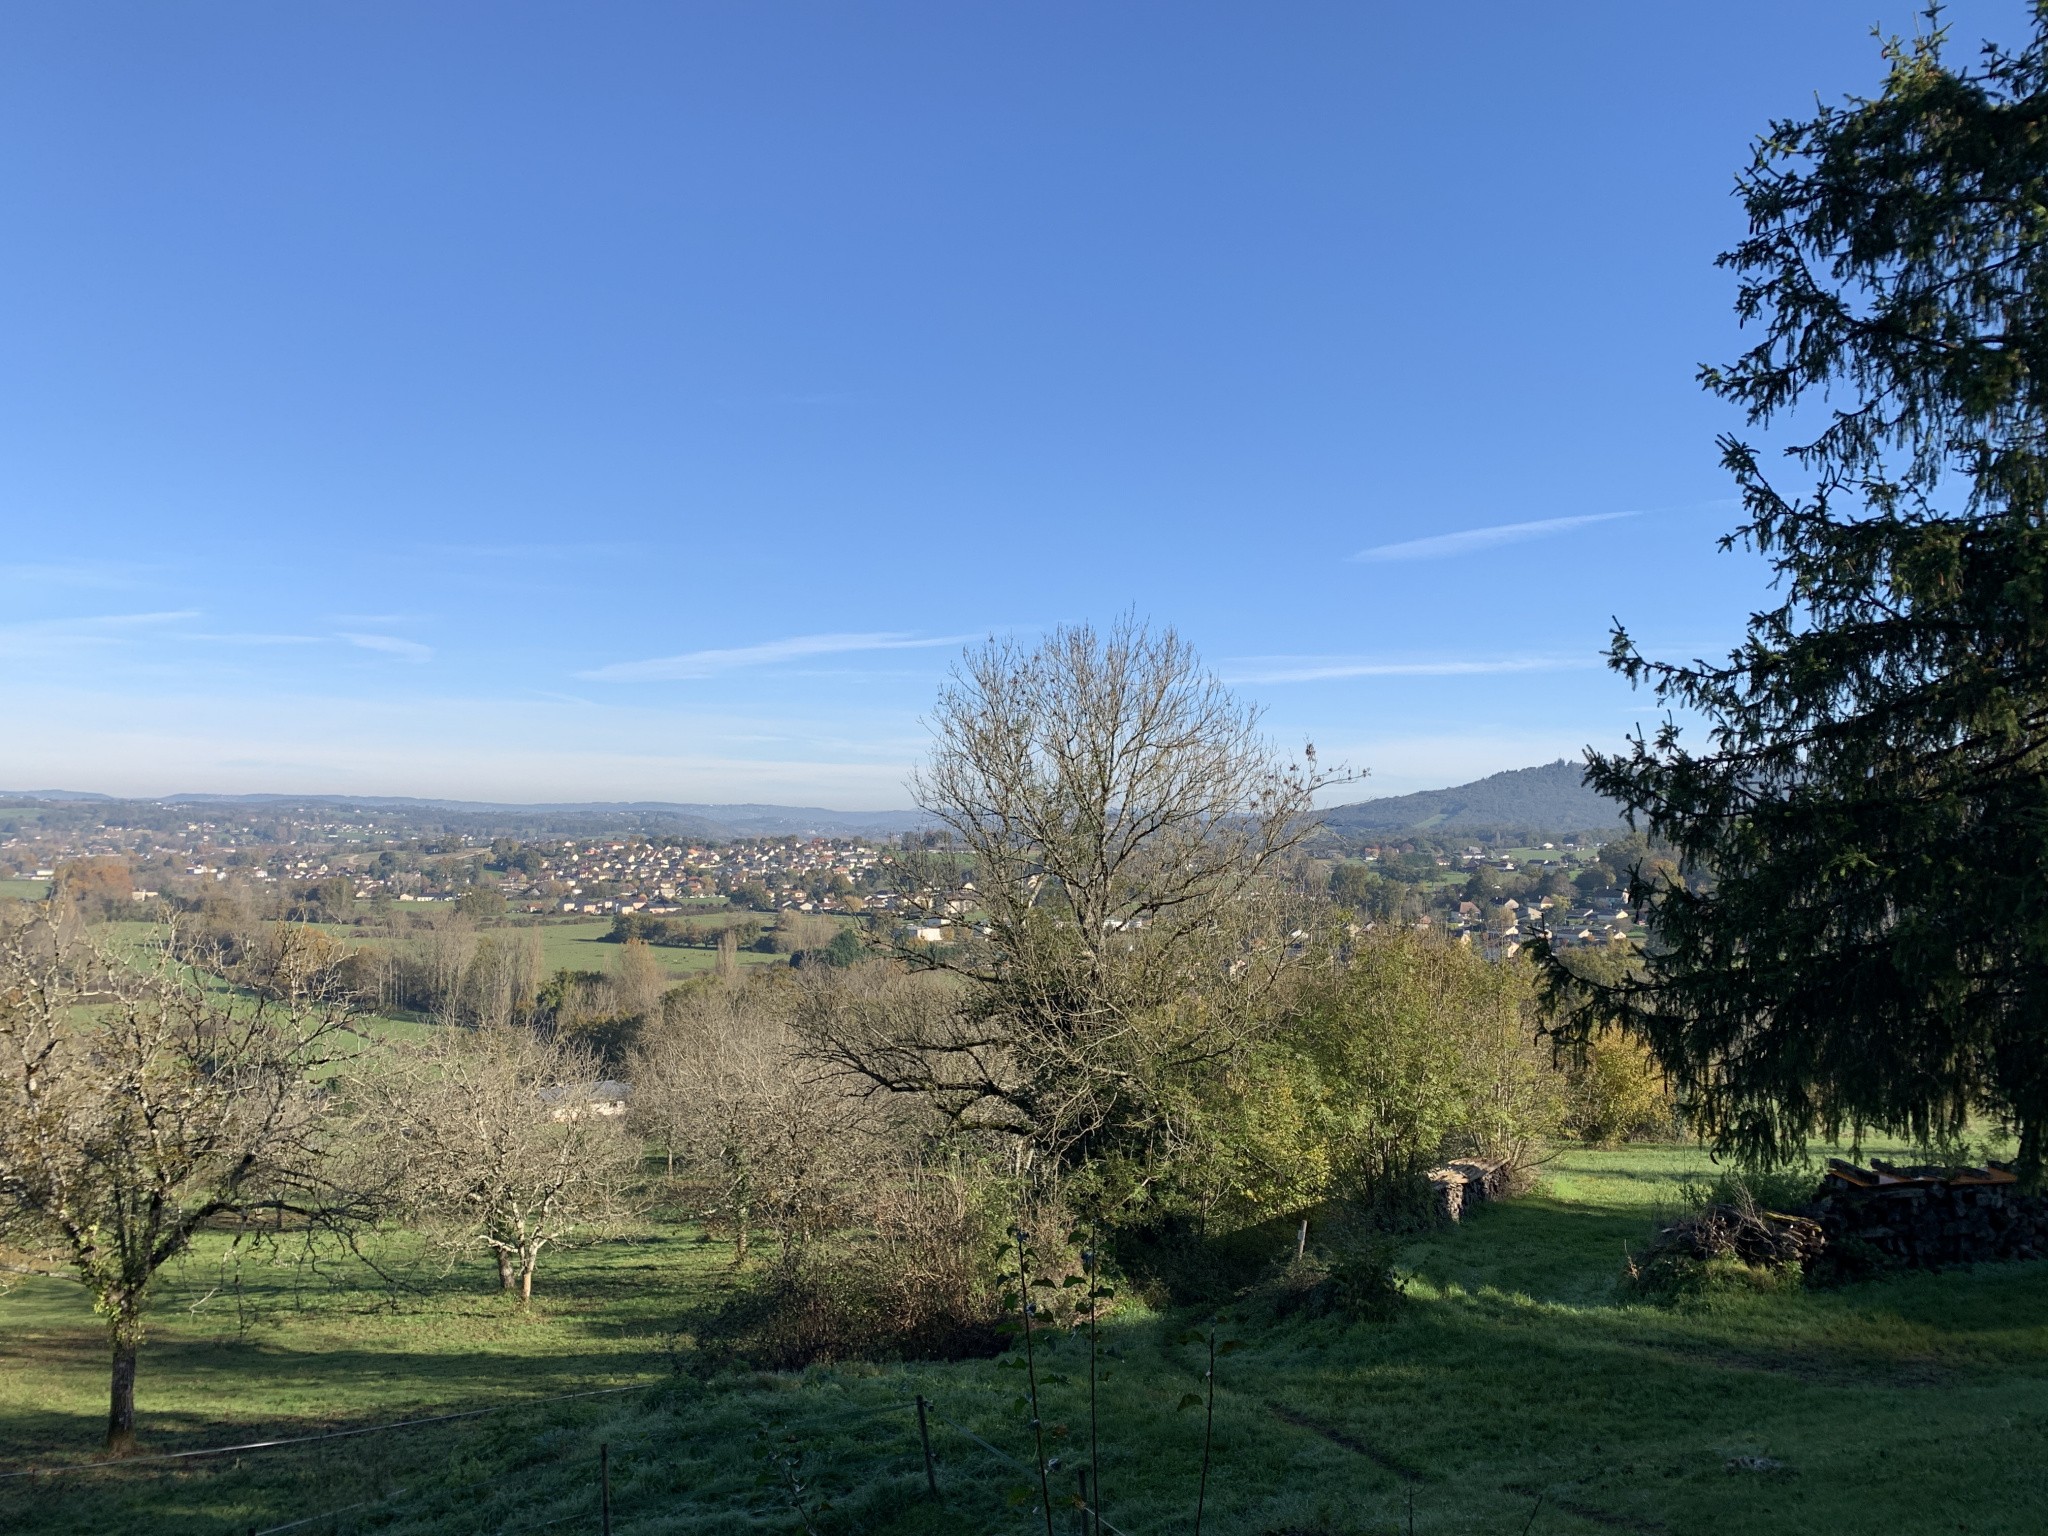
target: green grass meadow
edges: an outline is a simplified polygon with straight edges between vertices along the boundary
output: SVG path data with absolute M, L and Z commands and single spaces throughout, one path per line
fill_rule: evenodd
M 623 946 L 607 939 L 613 928 L 611 919 L 588 919 L 540 923 L 543 968 L 549 973 L 562 970 L 613 973 Z M 650 954 L 670 976 L 680 980 L 716 968 L 715 950 L 650 945 Z M 405 941 L 408 934 L 371 931 L 345 924 L 312 924 L 346 945 L 372 947 Z M 737 956 L 740 964 L 788 964 L 788 956 L 744 950 Z
M 606 940 L 614 927 L 610 919 L 548 924 L 542 928 L 543 967 L 550 973 L 562 969 L 611 973 L 624 946 Z M 715 968 L 716 950 L 652 945 L 648 953 L 672 976 L 679 979 Z M 742 950 L 737 957 L 741 964 L 777 963 L 787 965 L 789 956 Z
M 2035 1532 L 2048 1528 L 2048 1263 L 1909 1275 L 1829 1291 L 1724 1296 L 1675 1308 L 1619 1303 L 1614 1287 L 1623 1252 L 1707 1165 L 1690 1147 L 1567 1152 L 1538 1191 L 1405 1246 L 1409 1300 L 1392 1323 L 1222 1323 L 1245 1347 L 1221 1360 L 1204 1532 L 1386 1536 L 1416 1533 Z M 1033 1478 L 967 1436 L 1030 1463 L 1023 1373 L 1013 1360 L 820 1368 L 796 1376 L 677 1374 L 674 1331 L 685 1313 L 731 1283 L 728 1247 L 658 1222 L 629 1238 L 545 1260 L 533 1306 L 522 1315 L 490 1291 L 484 1265 L 416 1273 L 421 1292 L 393 1297 L 360 1270 L 244 1262 L 238 1297 L 218 1243 L 180 1263 L 158 1306 L 139 1381 L 146 1449 L 162 1452 L 490 1407 L 485 1417 L 217 1459 L 121 1465 L 0 1482 L 0 1529 L 196 1533 L 268 1531 L 444 1533 L 598 1530 L 598 1446 L 610 1449 L 614 1529 L 622 1532 L 1025 1533 L 1045 1530 Z M 1103 1328 L 1102 1455 L 1104 1514 L 1126 1536 L 1192 1531 L 1202 1414 L 1175 1406 L 1202 1386 L 1203 1351 L 1173 1341 L 1200 1318 L 1135 1313 Z M 103 1414 L 104 1352 L 99 1330 L 74 1287 L 30 1279 L 0 1298 L 0 1460 L 7 1470 L 74 1467 L 93 1456 Z M 1059 1536 L 1076 1529 L 1073 1470 L 1087 1430 L 1084 1346 L 1063 1338 L 1040 1352 L 1040 1381 Z M 911 1400 L 930 1399 L 941 1499 L 928 1498 Z M 535 1398 L 627 1384 L 633 1392 L 543 1405 Z

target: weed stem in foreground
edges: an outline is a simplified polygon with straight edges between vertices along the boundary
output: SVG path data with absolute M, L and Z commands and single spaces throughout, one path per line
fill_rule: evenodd
M 1087 1522 L 1090 1528 L 1099 1532 L 1103 1504 L 1099 1470 L 1099 1446 L 1097 1392 L 1098 1365 L 1097 1303 L 1099 1292 L 1097 1281 L 1097 1256 L 1099 1252 L 1099 1228 L 1096 1240 L 1082 1255 L 1085 1279 L 1087 1283 L 1089 1338 L 1089 1410 L 1090 1458 L 1089 1481 L 1092 1492 L 1092 1518 Z
M 1202 1461 L 1198 1489 L 1198 1499 L 1194 1531 L 1196 1536 L 1200 1536 L 1205 1505 L 1206 1484 L 1210 1466 L 1213 1426 L 1216 1348 L 1215 1327 L 1213 1321 L 1208 1333 L 1208 1367 L 1206 1375 L 1207 1395 Z
M 1031 1297 L 1025 1231 L 1020 1224 L 1014 1231 L 1018 1251 L 1019 1273 L 1019 1305 L 1025 1344 L 1031 1420 L 1046 1536 L 1054 1536 L 1048 1476 L 1043 1445 L 1042 1417 L 1040 1413 L 1031 1318 L 1034 1307 Z

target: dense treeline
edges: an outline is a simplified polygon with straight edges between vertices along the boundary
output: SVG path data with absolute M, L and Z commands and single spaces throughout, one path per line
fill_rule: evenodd
M 736 917 L 712 919 L 667 917 L 628 911 L 615 916 L 608 940 L 619 943 L 637 940 L 660 947 L 719 948 L 728 933 L 733 936 L 732 942 L 741 948 L 754 948 L 769 931 L 769 924 L 756 917 Z

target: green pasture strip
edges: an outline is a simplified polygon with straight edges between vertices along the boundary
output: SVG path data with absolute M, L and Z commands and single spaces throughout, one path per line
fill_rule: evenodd
M 610 918 L 549 925 L 543 929 L 542 960 L 548 972 L 559 970 L 610 972 L 615 969 L 624 946 L 607 940 L 613 926 Z M 650 945 L 649 954 L 671 975 L 679 978 L 716 968 L 716 950 Z M 743 949 L 737 957 L 742 964 L 788 964 L 788 957 Z
M 613 928 L 611 918 L 588 918 L 571 921 L 548 921 L 536 924 L 489 924 L 480 929 L 485 934 L 517 934 L 530 928 L 540 934 L 544 969 L 551 973 L 560 969 L 608 973 L 615 969 L 622 946 L 607 939 Z M 658 946 L 649 946 L 655 961 L 670 975 L 681 978 L 716 968 L 716 950 Z M 345 944 L 372 949 L 410 941 L 414 936 L 404 929 L 390 930 L 341 924 L 309 925 Z M 744 950 L 737 957 L 741 964 L 787 964 L 788 957 Z
M 1566 1153 L 1547 1167 L 1542 1188 L 1406 1245 L 1410 1301 L 1391 1324 L 1223 1321 L 1246 1348 L 1219 1360 L 1215 1450 L 1204 1529 L 1225 1536 L 1386 1536 L 1434 1533 L 1835 1533 L 2036 1532 L 2048 1491 L 2048 1263 L 1909 1275 L 1823 1292 L 1728 1296 L 1677 1308 L 1624 1304 L 1614 1290 L 1622 1254 L 1711 1167 L 1696 1148 L 1652 1146 Z M 614 1531 L 878 1533 L 1042 1533 L 1035 1481 L 962 1432 L 1030 1464 L 1023 1372 L 1008 1361 L 819 1367 L 803 1374 L 668 1378 L 642 1392 L 169 1471 L 135 1468 L 36 1481 L 0 1524 L 37 1531 L 252 1531 L 374 1498 L 327 1529 L 410 1535 L 597 1528 L 597 1445 L 609 1446 Z M 544 1263 L 531 1315 L 503 1306 L 478 1264 L 394 1305 L 372 1285 L 269 1269 L 260 1318 L 241 1329 L 204 1294 L 221 1268 L 217 1250 L 185 1262 L 143 1357 L 140 1398 L 150 1449 L 229 1443 L 238 1435 L 363 1422 L 662 1375 L 667 1329 L 728 1284 L 729 1248 L 657 1223 L 631 1239 Z M 1103 1511 L 1128 1536 L 1178 1536 L 1191 1528 L 1202 1415 L 1175 1405 L 1202 1387 L 1203 1351 L 1172 1341 L 1203 1317 L 1136 1312 L 1106 1325 L 1102 1413 Z M 0 1460 L 87 1455 L 96 1439 L 105 1365 L 100 1335 L 76 1292 L 35 1281 L 0 1299 Z M 1041 1404 L 1056 1500 L 1070 1499 L 1087 1423 L 1084 1343 L 1040 1335 Z M 929 1398 L 942 1502 L 928 1501 L 912 1399 Z M 1060 1502 L 1053 1529 L 1074 1530 L 1074 1510 Z M 783 1471 L 804 1485 L 800 1517 Z
M 385 1014 L 364 1014 L 355 1020 L 355 1025 L 366 1033 L 386 1039 L 404 1041 L 420 1041 L 431 1035 L 436 1026 L 424 1020 Z
M 47 880 L 27 879 L 0 879 L 0 900 L 14 899 L 36 901 L 43 900 L 49 895 L 52 882 Z

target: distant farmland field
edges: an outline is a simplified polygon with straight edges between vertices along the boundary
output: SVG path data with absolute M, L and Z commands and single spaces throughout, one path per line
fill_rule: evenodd
M 605 941 L 613 926 L 608 918 L 581 922 L 549 925 L 543 929 L 543 955 L 545 967 L 550 973 L 559 969 L 604 972 L 614 971 L 623 946 Z M 650 954 L 669 974 L 680 977 L 712 969 L 716 962 L 715 950 L 650 945 Z M 743 950 L 738 957 L 742 963 L 787 963 L 787 957 Z
M 606 940 L 613 927 L 610 918 L 593 918 L 577 921 L 539 924 L 544 969 L 550 973 L 563 969 L 611 974 L 616 968 L 623 946 Z M 714 969 L 717 955 L 713 949 L 649 946 L 654 959 L 669 975 L 680 978 Z M 345 924 L 314 924 L 343 944 L 371 948 L 408 941 L 408 932 L 371 931 Z M 788 963 L 785 956 L 742 950 L 738 957 L 742 964 Z M 486 932 L 519 932 L 518 927 L 486 928 Z

